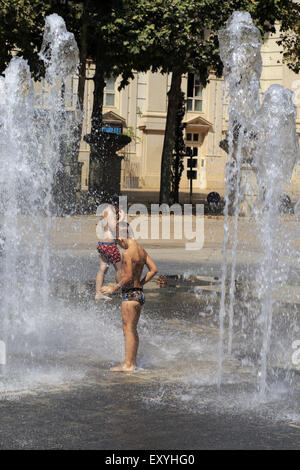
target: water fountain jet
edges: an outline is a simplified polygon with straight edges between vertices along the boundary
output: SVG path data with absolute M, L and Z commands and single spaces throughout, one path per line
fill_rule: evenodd
M 233 225 L 232 262 L 231 266 L 228 315 L 229 319 L 228 346 L 228 354 L 232 354 L 233 318 L 234 314 L 236 269 L 237 233 L 241 202 L 248 198 L 247 202 L 252 211 L 263 247 L 259 273 L 259 297 L 262 314 L 260 328 L 262 332 L 260 379 L 259 387 L 262 395 L 266 393 L 267 369 L 267 359 L 269 351 L 272 326 L 273 292 L 278 281 L 277 271 L 282 263 L 278 255 L 280 248 L 276 239 L 280 215 L 279 210 L 280 197 L 285 185 L 289 183 L 299 150 L 298 137 L 296 131 L 296 109 L 294 105 L 292 92 L 279 85 L 273 85 L 264 93 L 262 103 L 259 98 L 260 80 L 262 65 L 260 50 L 262 42 L 259 30 L 254 25 L 249 12 L 234 12 L 227 23 L 227 27 L 219 32 L 220 55 L 224 65 L 224 77 L 230 100 L 228 110 L 229 115 L 228 132 L 229 153 L 226 174 L 226 185 L 223 256 L 219 323 L 218 384 L 219 390 L 222 382 L 222 367 L 224 355 L 224 321 L 226 314 L 227 255 L 229 238 L 229 224 L 228 211 L 231 199 L 233 203 L 234 216 Z M 249 164 L 256 178 L 255 184 L 247 179 Z M 250 199 L 245 188 L 252 185 Z
M 8 355 L 23 344 L 25 353 L 30 354 L 32 345 L 26 336 L 31 337 L 33 342 L 43 344 L 43 332 L 36 333 L 37 324 L 41 325 L 43 317 L 47 314 L 47 307 L 49 296 L 49 246 L 54 179 L 61 163 L 62 151 L 67 149 L 71 144 L 74 119 L 71 112 L 67 114 L 61 92 L 61 86 L 65 86 L 67 79 L 76 73 L 78 62 L 78 48 L 73 34 L 67 31 L 64 20 L 54 13 L 46 18 L 44 39 L 40 57 L 44 61 L 46 73 L 45 77 L 44 94 L 49 99 L 42 108 L 35 96 L 29 67 L 26 61 L 17 56 L 12 59 L 0 80 L 0 160 L 1 164 L 0 185 L 0 213 L 2 221 L 1 236 L 3 243 L 3 258 L 1 278 L 2 288 L 0 303 L 1 328 L 0 337 L 7 345 Z

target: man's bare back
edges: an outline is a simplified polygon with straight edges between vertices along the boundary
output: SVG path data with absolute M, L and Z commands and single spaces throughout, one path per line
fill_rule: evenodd
M 131 280 L 128 284 L 124 285 L 124 288 L 135 287 L 142 287 L 141 282 L 141 278 L 143 270 L 147 260 L 147 253 L 135 240 L 131 239 L 130 244 L 127 249 L 123 252 L 122 257 L 122 272 L 128 270 L 128 265 L 130 262 Z

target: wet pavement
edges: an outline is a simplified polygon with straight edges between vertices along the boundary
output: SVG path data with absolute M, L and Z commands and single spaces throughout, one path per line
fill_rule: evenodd
M 67 390 L 56 390 L 40 393 L 35 396 L 25 396 L 10 400 L 0 401 L 1 418 L 0 449 L 136 449 L 295 449 L 299 448 L 300 426 L 269 421 L 256 416 L 233 416 L 227 413 L 216 413 L 211 410 L 200 413 L 190 413 L 168 406 L 148 407 L 141 401 L 137 399 L 138 395 L 147 394 L 147 385 L 131 382 L 127 379 L 120 378 L 112 384 L 87 384 L 83 387 Z
M 109 372 L 109 368 L 119 362 L 123 355 L 123 339 L 120 314 L 120 299 L 116 295 L 110 303 L 94 303 L 94 280 L 97 272 L 98 258 L 95 248 L 94 218 L 79 218 L 70 226 L 70 220 L 61 220 L 59 230 L 54 234 L 50 262 L 50 295 L 46 310 L 37 299 L 39 291 L 39 273 L 35 273 L 37 282 L 27 299 L 20 299 L 21 309 L 13 320 L 13 330 L 8 343 L 8 365 L 0 371 L 0 449 L 296 449 L 300 447 L 300 370 L 292 365 L 293 341 L 299 339 L 300 323 L 300 299 L 298 258 L 294 257 L 287 275 L 284 290 L 276 292 L 268 380 L 267 396 L 261 397 L 258 392 L 261 337 L 257 299 L 256 268 L 259 257 L 258 247 L 252 235 L 243 239 L 248 249 L 240 246 L 237 252 L 236 300 L 234 310 L 233 351 L 229 358 L 224 348 L 222 389 L 217 391 L 217 378 L 222 229 L 223 219 L 206 220 L 206 235 L 204 248 L 198 252 L 188 251 L 175 243 L 145 242 L 146 247 L 158 265 L 160 278 L 145 287 L 146 301 L 139 324 L 140 344 L 136 373 L 120 375 Z M 31 262 L 31 256 L 25 244 L 18 266 L 19 276 L 17 282 L 22 283 L 23 266 Z M 228 324 L 225 318 L 224 347 L 227 342 Z M 106 279 L 112 283 L 114 274 L 111 268 Z
M 2 372 L 0 387 L 0 449 L 7 449 L 200 449 L 298 449 L 300 440 L 300 377 L 297 371 L 291 372 L 277 362 L 270 380 L 270 389 L 266 398 L 262 400 L 257 395 L 257 358 L 250 344 L 242 348 L 244 337 L 239 338 L 240 325 L 236 325 L 235 348 L 233 358 L 224 358 L 224 384 L 219 394 L 216 385 L 217 361 L 219 280 L 217 276 L 202 276 L 198 274 L 169 275 L 147 285 L 147 300 L 139 326 L 141 343 L 137 372 L 127 374 L 112 374 L 108 369 L 122 358 L 122 338 L 119 300 L 116 296 L 110 304 L 95 304 L 93 300 L 94 284 L 87 271 L 75 269 L 72 276 L 73 265 L 64 258 L 64 266 L 68 268 L 69 281 L 57 280 L 52 283 L 48 319 L 42 318 L 44 342 L 32 350 L 30 355 L 21 355 L 26 345 L 20 345 L 20 351 L 10 354 L 8 365 Z M 299 314 L 291 309 L 290 316 L 294 323 Z M 79 271 L 81 280 L 73 280 Z M 57 264 L 56 276 L 60 278 Z M 35 339 L 29 335 L 28 341 Z

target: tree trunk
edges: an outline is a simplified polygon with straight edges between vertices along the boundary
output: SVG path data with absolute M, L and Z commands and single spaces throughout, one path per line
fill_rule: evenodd
M 101 177 L 104 171 L 103 150 L 103 141 L 101 133 L 103 108 L 103 99 L 105 84 L 106 86 L 101 57 L 101 45 L 98 44 L 95 67 L 93 102 L 93 106 L 91 120 L 91 133 L 89 138 L 90 150 L 90 160 L 89 183 L 89 189 L 91 193 L 98 193 L 102 190 Z
M 77 97 L 75 116 L 75 123 L 73 137 L 73 142 L 74 142 L 72 151 L 73 159 L 73 166 L 72 170 L 74 181 L 76 196 L 78 199 L 81 189 L 81 172 L 83 163 L 79 163 L 79 155 L 81 138 L 82 134 L 83 120 L 84 98 L 86 75 L 87 51 L 88 8 L 89 0 L 84 0 L 83 3 L 81 38 L 79 48 L 79 60 L 80 58 Z
M 94 81 L 93 106 L 92 114 L 91 119 L 91 135 L 94 143 L 99 143 L 99 139 L 101 135 L 102 116 L 103 106 L 103 101 L 104 89 L 106 85 L 104 76 L 103 69 L 100 58 L 96 58 Z
M 181 89 L 181 73 L 179 70 L 175 70 L 172 74 L 171 86 L 168 95 L 168 105 L 166 125 L 164 141 L 162 154 L 161 167 L 160 196 L 160 203 L 165 203 L 169 204 L 170 200 L 171 182 L 171 175 L 172 155 L 175 143 L 176 117 Z
M 79 79 L 78 84 L 78 93 L 77 91 L 78 99 L 78 105 L 81 111 L 83 111 L 84 101 L 84 95 L 86 76 L 87 49 L 87 41 L 88 19 L 88 14 L 89 0 L 84 0 L 83 3 L 82 26 L 81 30 L 80 53 Z
M 175 160 L 174 183 L 174 197 L 173 195 L 174 201 L 172 202 L 176 203 L 179 203 L 179 186 L 180 182 L 179 169 L 180 157 L 177 153 L 176 155 Z
M 103 95 L 105 84 L 104 77 L 96 71 L 94 82 L 94 96 L 91 122 L 90 149 L 90 160 L 89 183 L 89 188 L 91 192 L 99 192 L 101 185 L 99 176 L 103 174 L 104 168 L 103 153 L 102 149 L 103 143 L 101 137 Z M 96 69 L 98 66 L 96 63 Z

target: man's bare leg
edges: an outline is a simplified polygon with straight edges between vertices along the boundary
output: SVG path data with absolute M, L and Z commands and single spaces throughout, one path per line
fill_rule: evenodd
M 104 276 L 108 268 L 108 266 L 106 262 L 100 257 L 100 261 L 99 268 L 96 278 L 96 291 L 95 300 L 112 300 L 110 297 L 105 295 L 100 292 L 100 290 L 103 284 L 104 278 Z
M 139 344 L 139 339 L 137 331 L 137 326 L 140 316 L 141 310 L 141 306 L 139 302 L 133 301 L 122 301 L 122 315 L 123 329 L 125 341 L 125 359 L 123 363 L 116 367 L 111 368 L 111 371 L 116 372 L 129 372 L 134 370 L 136 365 L 136 360 L 137 352 Z

